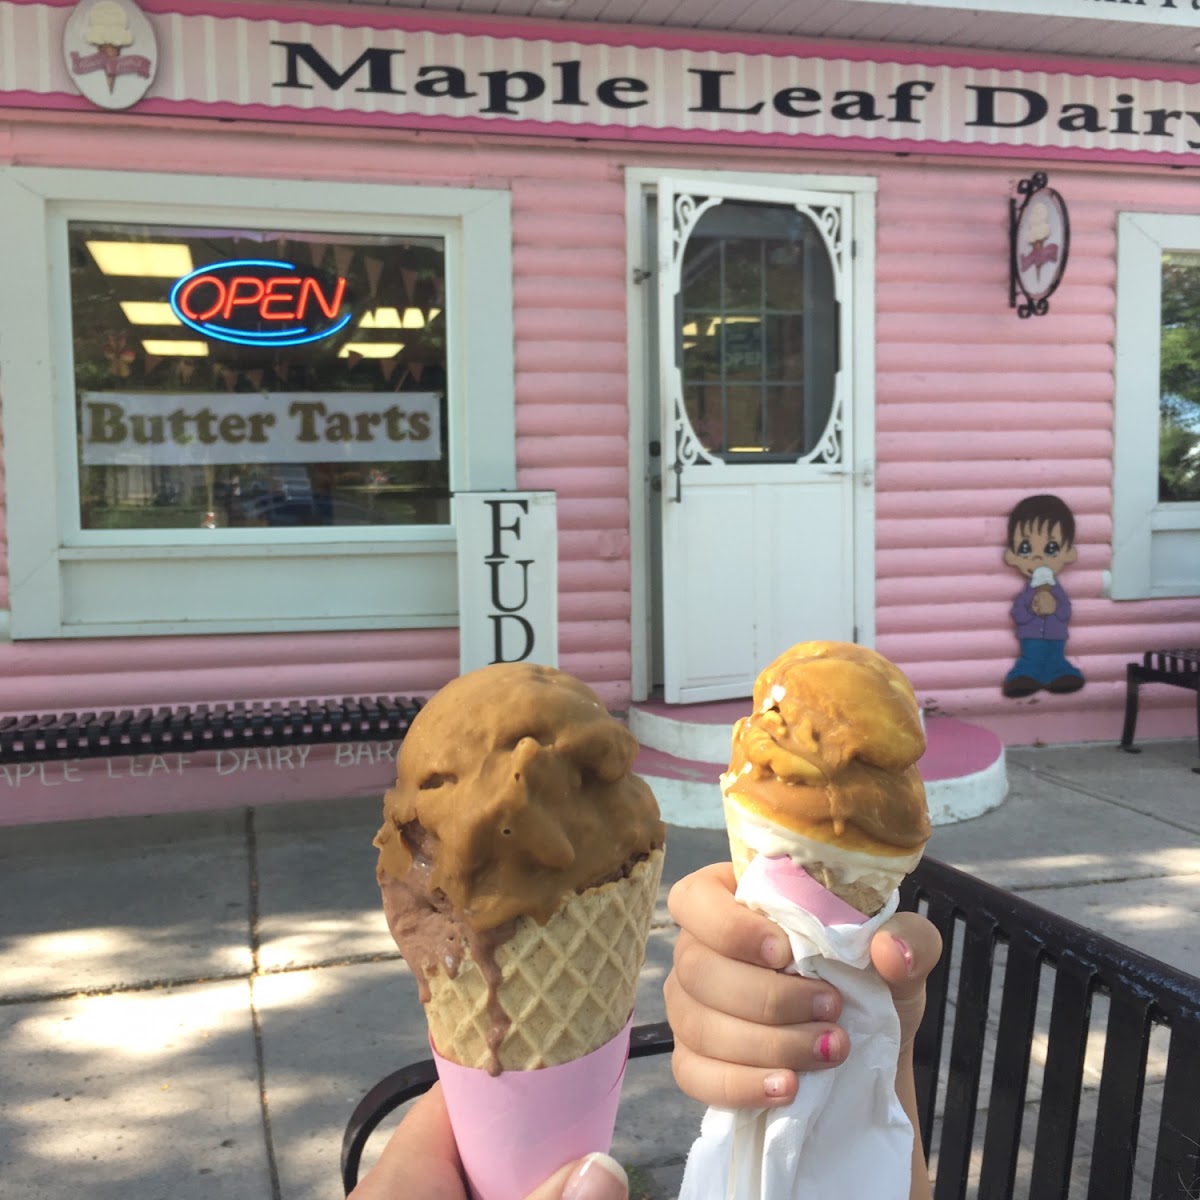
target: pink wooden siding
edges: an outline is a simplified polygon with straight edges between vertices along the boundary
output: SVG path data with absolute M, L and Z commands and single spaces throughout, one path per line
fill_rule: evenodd
M 625 708 L 630 697 L 630 567 L 628 490 L 629 416 L 626 380 L 625 245 L 623 178 L 605 155 L 559 153 L 537 156 L 537 176 L 513 178 L 518 486 L 558 493 L 560 608 L 560 666 L 590 682 L 609 703 Z
M 243 126 L 234 130 L 207 123 L 133 122 L 133 130 L 108 120 L 85 119 L 0 122 L 0 156 L 14 164 L 110 169 L 119 161 L 165 172 L 256 175 L 512 189 L 514 224 L 518 487 L 557 490 L 560 531 L 560 664 L 590 682 L 613 709 L 625 709 L 630 697 L 630 603 L 623 177 L 607 157 L 519 146 L 483 150 L 472 142 L 365 134 L 359 139 L 324 131 L 304 140 Z M 335 633 L 0 642 L 0 711 L 76 709 L 251 697 L 396 693 L 427 695 L 457 672 L 457 630 Z M 0 558 L 0 607 L 7 608 L 6 560 Z
M 1111 603 L 1102 596 L 1103 572 L 1110 566 L 1116 223 L 1119 210 L 1200 212 L 1194 181 L 1163 172 L 1052 168 L 1051 181 L 1069 205 L 1072 243 L 1065 278 L 1044 317 L 1021 320 L 1007 306 L 1007 196 L 1014 181 L 1030 172 L 1014 164 L 1000 167 L 888 167 L 880 173 L 877 276 L 877 645 L 908 669 L 922 698 L 946 712 L 978 720 L 1013 742 L 1117 739 L 1120 733 L 1126 663 L 1149 647 L 1200 643 L 1200 600 Z M 1001 560 L 1008 511 L 1023 495 L 1040 491 L 1059 492 L 1076 513 L 1079 561 L 1063 575 L 1073 606 L 1068 653 L 1089 681 L 1081 692 L 1068 697 L 1039 696 L 1020 702 L 1003 698 L 999 685 L 1014 659 L 1016 643 L 1008 611 L 1021 581 Z M 1194 709 L 1173 689 L 1148 688 L 1144 698 L 1146 735 L 1194 730 Z
M 131 163 L 165 172 L 260 175 L 511 189 L 514 217 L 518 485 L 559 493 L 561 664 L 593 684 L 611 707 L 624 708 L 630 697 L 629 425 L 625 296 L 624 167 L 813 171 L 878 175 L 877 308 L 877 643 L 911 673 L 921 696 L 944 712 L 986 724 L 1011 741 L 1114 740 L 1119 732 L 1125 662 L 1153 644 L 1200 641 L 1200 601 L 1110 602 L 1102 597 L 1102 573 L 1109 564 L 1116 212 L 1123 209 L 1200 211 L 1194 180 L 1156 169 L 1051 169 L 1052 180 L 1070 206 L 1073 241 L 1067 275 L 1046 317 L 1020 321 L 1007 307 L 1007 195 L 1027 169 L 1016 163 L 972 165 L 875 156 L 802 156 L 686 148 L 522 143 L 515 139 L 316 131 L 105 117 L 28 117 L 0 126 L 0 157 L 13 163 L 102 168 Z M 455 630 L 0 643 L 0 709 L 56 709 L 249 696 L 374 692 L 427 693 L 454 673 L 458 656 Z M 1080 560 L 1065 579 L 1075 605 L 1069 650 L 1089 679 L 1081 694 L 1017 703 L 999 694 L 1016 645 L 1007 612 L 1019 581 L 1001 560 L 1005 513 L 1022 494 L 1058 490 L 1077 512 Z M 1193 713 L 1185 698 L 1149 690 L 1146 734 L 1188 731 Z M 0 608 L 8 604 L 0 557 Z

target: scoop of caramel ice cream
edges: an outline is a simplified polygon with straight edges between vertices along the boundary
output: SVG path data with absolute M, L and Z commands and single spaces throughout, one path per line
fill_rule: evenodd
M 810 641 L 791 648 L 760 673 L 754 689 L 753 712 L 734 726 L 730 769 L 721 779 L 732 858 L 738 879 L 754 856 L 788 857 L 829 890 L 867 916 L 879 912 L 904 876 L 918 864 L 930 831 L 924 788 L 916 764 L 926 746 L 915 696 L 903 673 L 879 654 L 855 644 Z
M 536 1068 L 574 1059 L 615 1037 L 630 1016 L 663 861 L 665 832 L 652 791 L 632 770 L 638 742 L 584 683 L 559 670 L 528 664 L 496 664 L 460 677 L 439 691 L 417 714 L 398 753 L 396 785 L 384 795 L 384 822 L 375 839 L 383 907 L 394 940 L 417 978 L 435 1046 L 445 1058 L 491 1071 Z
M 916 766 L 926 746 L 912 685 L 900 670 L 876 652 L 851 643 L 809 642 L 792 647 L 760 673 L 754 689 L 752 714 L 735 724 L 729 773 L 722 780 L 726 796 L 754 814 L 809 839 L 865 854 L 904 856 L 923 847 L 931 833 L 923 784 Z
M 414 868 L 424 874 L 427 891 L 442 893 L 462 920 L 479 933 L 524 914 L 544 925 L 566 895 L 616 877 L 635 859 L 664 844 L 665 831 L 651 788 L 631 771 L 639 743 L 584 683 L 561 671 L 527 663 L 491 665 L 450 682 L 419 711 L 398 752 L 396 784 L 384 797 L 384 823 L 377 836 L 379 877 L 406 878 Z

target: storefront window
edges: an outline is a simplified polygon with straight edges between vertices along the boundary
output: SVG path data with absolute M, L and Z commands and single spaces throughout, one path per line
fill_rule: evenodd
M 1200 253 L 1169 252 L 1162 255 L 1162 322 L 1160 366 L 1159 500 L 1170 503 L 1200 501 Z
M 511 490 L 516 484 L 511 195 L 499 189 L 121 171 L 84 171 L 0 166 L 0 263 L 11 286 L 0 290 L 0 381 L 3 385 L 4 472 L 11 637 L 35 638 L 452 627 L 458 620 L 456 494 Z
M 1115 398 L 1113 434 L 1113 492 L 1111 594 L 1115 600 L 1200 595 L 1200 216 L 1185 214 L 1121 213 L 1118 217 Z
M 447 392 L 446 251 L 442 237 L 234 229 L 70 221 L 68 231 L 79 473 L 79 518 L 81 530 L 226 529 L 299 526 L 444 525 L 450 521 Z

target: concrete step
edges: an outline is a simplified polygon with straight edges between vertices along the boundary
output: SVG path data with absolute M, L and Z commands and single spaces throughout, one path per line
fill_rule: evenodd
M 629 714 L 629 725 L 643 746 L 634 769 L 647 780 L 655 791 L 664 819 L 670 824 L 701 829 L 719 829 L 725 826 L 718 778 L 728 764 L 730 730 L 733 722 L 747 711 L 745 700 L 681 706 L 650 702 L 634 705 Z M 978 816 L 1000 805 L 1008 792 L 1004 747 L 997 736 L 982 727 L 948 717 L 934 715 L 926 718 L 927 749 L 920 763 L 932 821 L 936 825 L 950 824 Z

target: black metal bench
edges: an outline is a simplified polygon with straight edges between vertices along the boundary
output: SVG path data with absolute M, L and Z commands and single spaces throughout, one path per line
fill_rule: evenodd
M 394 740 L 402 739 L 423 701 L 399 697 L 350 697 L 339 700 L 287 700 L 235 702 L 132 709 L 0 716 L 0 766 L 70 759 L 105 758 L 147 753 L 186 752 L 240 748 Z
M 1144 683 L 1161 683 L 1190 689 L 1197 694 L 1197 737 L 1200 742 L 1200 649 L 1166 649 L 1149 651 L 1144 654 L 1141 663 L 1131 662 L 1126 667 L 1126 700 L 1123 729 L 1119 746 L 1128 753 L 1141 753 L 1133 744 L 1137 724 L 1140 685 Z M 1192 769 L 1200 774 L 1200 766 Z
M 1068 1195 L 1096 1200 L 1192 1200 L 1200 1195 L 1200 981 L 935 860 L 926 859 L 902 890 L 904 908 L 923 910 L 946 940 L 943 959 L 929 980 L 927 1012 L 915 1045 L 918 1102 L 924 1144 L 936 1177 L 935 1200 L 962 1200 L 969 1193 L 981 1200 L 1061 1200 Z M 363 1149 L 381 1120 L 430 1087 L 437 1076 L 431 1060 L 397 1070 L 371 1089 L 354 1110 L 344 1133 L 341 1166 L 346 1195 L 356 1186 Z M 669 1027 L 659 1023 L 635 1028 L 630 1057 L 667 1053 L 674 1047 Z M 1148 1061 L 1165 1056 L 1161 1103 L 1152 1102 L 1147 1088 Z M 1094 1089 L 1085 1086 L 1089 1044 L 1104 1033 L 1104 1047 Z M 1084 1101 L 1095 1098 L 1096 1112 L 1084 1111 Z M 1162 1111 L 1155 1128 L 1148 1115 Z

